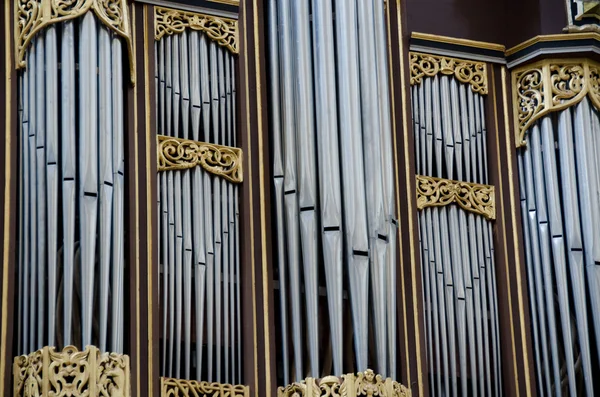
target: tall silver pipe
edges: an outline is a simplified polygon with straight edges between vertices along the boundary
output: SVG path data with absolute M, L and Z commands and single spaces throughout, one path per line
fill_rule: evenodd
M 213 210 L 214 244 L 214 270 L 215 312 L 215 337 L 216 359 L 216 381 L 221 383 L 222 357 L 222 312 L 221 308 L 222 296 L 222 236 L 221 213 L 221 186 L 219 178 L 212 178 L 213 198 L 214 203 Z M 212 138 L 214 142 L 220 143 L 221 138 L 219 126 L 219 103 L 218 80 L 217 53 L 216 43 L 210 41 L 209 46 L 210 90 L 211 105 L 210 109 L 212 125 L 211 126 Z
M 214 325 L 214 305 L 215 253 L 213 233 L 213 221 L 212 188 L 211 178 L 208 173 L 202 172 L 203 193 L 204 205 L 204 227 L 206 250 L 206 295 L 205 299 L 206 305 L 207 357 L 207 381 L 213 382 Z M 202 130 L 203 132 L 201 139 L 205 142 L 210 142 L 211 99 L 210 94 L 209 62 L 208 47 L 208 43 L 206 35 L 202 34 L 199 36 L 200 96 L 202 106 L 201 113 Z
M 383 191 L 382 166 L 381 161 L 372 161 L 379 157 L 382 149 L 379 133 L 362 133 L 365 157 L 372 160 L 365 161 L 365 178 L 368 221 L 368 229 L 371 252 L 370 259 L 371 278 L 373 293 L 373 304 L 375 341 L 378 372 L 387 375 L 386 354 L 387 349 L 386 338 L 385 311 L 386 286 L 385 279 L 386 275 L 385 266 L 385 244 L 378 240 L 380 235 L 384 234 Z M 377 69 L 373 62 L 376 58 L 372 3 L 358 1 L 357 11 L 359 28 L 358 33 L 360 55 L 359 59 L 361 88 L 361 105 L 364 131 L 380 131 L 381 123 L 378 99 Z
M 45 322 L 47 314 L 46 311 L 46 292 L 47 242 L 46 225 L 47 221 L 46 212 L 47 201 L 46 180 L 46 140 L 45 107 L 45 37 L 40 35 L 35 42 L 37 54 L 35 66 L 36 84 L 36 95 L 35 99 L 36 103 L 35 109 L 36 113 L 36 164 L 36 194 L 35 199 L 37 206 L 37 215 L 36 226 L 34 229 L 37 233 L 37 292 L 38 296 L 36 348 L 40 348 L 44 346 Z
M 115 37 L 112 40 L 112 124 L 112 158 L 113 186 L 112 259 L 112 310 L 111 351 L 122 353 L 124 349 L 124 310 L 125 306 L 124 287 L 124 174 L 124 114 L 122 44 L 119 38 Z
M 76 181 L 76 164 L 75 145 L 76 139 L 75 130 L 76 126 L 75 115 L 76 104 L 75 69 L 75 53 L 74 22 L 68 20 L 62 24 L 61 45 L 61 75 L 61 150 L 62 160 L 61 167 L 62 179 L 63 259 L 63 342 L 65 346 L 72 345 L 72 305 L 66 303 L 73 301 L 75 239 Z
M 48 278 L 48 345 L 55 345 L 56 302 L 57 298 L 57 262 L 58 210 L 58 116 L 58 46 L 55 26 L 50 26 L 45 32 L 46 56 L 46 77 L 45 98 L 46 120 L 46 156 L 47 172 L 46 176 L 47 186 L 48 218 L 48 252 L 47 256 Z
M 99 248 L 100 286 L 99 297 L 100 303 L 99 324 L 99 346 L 101 351 L 107 350 L 109 288 L 111 253 L 111 242 L 113 198 L 113 149 L 112 136 L 113 124 L 112 112 L 111 55 L 111 41 L 110 34 L 106 27 L 102 26 L 98 31 L 98 87 L 99 91 L 98 104 L 99 171 L 99 180 L 100 184 L 99 193 Z
M 182 182 L 182 176 L 180 172 L 174 172 L 174 194 L 175 228 L 175 331 L 174 338 L 175 342 L 174 375 L 176 378 L 180 378 L 181 368 L 182 332 L 183 308 L 183 276 L 184 256 L 183 233 Z M 181 109 L 181 90 L 180 67 L 180 36 L 175 34 L 172 38 L 172 93 L 173 119 L 172 132 L 174 137 L 181 137 L 180 125 Z
M 279 65 L 281 80 L 282 106 L 281 110 L 283 131 L 283 141 L 285 158 L 284 169 L 284 193 L 285 217 L 290 287 L 290 296 L 292 313 L 291 322 L 294 357 L 294 372 L 292 380 L 298 381 L 304 378 L 304 373 L 301 314 L 300 298 L 300 251 L 299 226 L 297 221 L 299 217 L 298 210 L 296 158 L 296 128 L 294 110 L 294 73 L 292 46 L 292 29 L 290 0 L 281 0 L 278 5 L 278 20 L 280 40 L 279 52 L 281 61 Z
M 20 172 L 18 179 L 18 199 L 21 204 L 19 208 L 18 217 L 18 257 L 17 290 L 21 292 L 18 297 L 17 320 L 17 335 L 24 335 L 23 322 L 23 305 L 25 297 L 22 294 L 24 286 L 24 267 L 26 254 L 24 250 L 25 241 L 24 227 L 25 229 L 24 218 L 24 209 L 26 201 L 24 194 L 24 186 L 27 178 L 23 175 L 24 165 L 25 144 L 24 139 L 26 128 L 26 122 L 27 116 L 23 114 L 23 107 L 24 97 L 27 101 L 27 94 L 23 89 L 23 75 L 19 75 L 17 84 L 18 90 L 18 115 L 18 157 L 19 161 L 18 165 Z M 23 339 L 19 336 L 17 338 L 17 354 L 23 354 L 22 345 L 23 347 Z
M 29 144 L 30 122 L 29 105 L 31 92 L 29 86 L 30 73 L 27 69 L 23 71 L 22 80 L 22 103 L 23 111 L 20 141 L 21 147 L 20 149 L 23 167 L 21 171 L 23 191 L 22 220 L 21 234 L 22 250 L 22 274 L 21 285 L 22 311 L 21 328 L 19 332 L 19 352 L 23 354 L 30 352 L 29 337 L 30 330 L 29 323 L 29 314 L 33 309 L 30 301 L 29 284 L 29 270 L 31 261 L 30 246 L 30 197 Z
M 581 228 L 583 236 L 583 244 L 586 251 L 585 266 L 594 324 L 596 338 L 600 337 L 600 317 L 595 310 L 600 310 L 600 273 L 596 265 L 595 259 L 599 257 L 600 249 L 599 245 L 600 233 L 599 225 L 594 223 L 600 221 L 598 202 L 597 170 L 595 164 L 594 144 L 590 132 L 591 123 L 590 104 L 589 99 L 585 99 L 574 107 L 574 129 L 576 170 L 580 181 L 578 185 L 579 201 L 582 213 L 588 215 L 581 218 Z M 587 395 L 594 395 L 589 340 L 589 336 L 582 336 L 579 340 L 583 362 L 584 376 Z
M 525 186 L 525 181 L 523 160 L 523 156 L 520 152 L 517 158 L 518 162 L 520 193 L 522 217 L 523 239 L 526 265 L 528 285 L 530 299 L 530 309 L 533 334 L 536 373 L 539 384 L 543 384 L 542 370 L 541 345 L 541 340 L 538 319 L 538 308 L 532 298 L 536 296 L 533 270 L 532 267 L 532 260 L 529 224 L 528 220 L 525 214 L 527 214 L 527 190 Z
M 222 277 L 223 299 L 222 313 L 223 315 L 223 338 L 222 349 L 224 357 L 223 378 L 226 383 L 230 383 L 229 376 L 230 369 L 229 364 L 228 339 L 229 339 L 229 285 L 228 281 L 229 275 L 229 229 L 228 206 L 228 181 L 220 179 L 221 199 L 220 203 L 221 209 L 222 245 Z M 228 138 L 226 110 L 226 99 L 225 78 L 224 74 L 225 70 L 224 65 L 225 50 L 222 46 L 217 49 L 217 65 L 219 73 L 218 86 L 219 108 L 220 134 L 220 144 L 224 145 L 228 144 Z
M 544 367 L 544 372 L 546 374 L 546 386 L 547 394 L 551 396 L 551 383 L 553 374 L 556 380 L 556 367 L 553 365 L 553 372 L 550 372 L 551 360 L 547 339 L 548 329 L 546 317 L 548 315 L 544 297 L 544 285 L 542 275 L 539 242 L 539 234 L 537 226 L 537 208 L 535 199 L 527 201 L 528 209 L 528 215 L 531 234 L 532 257 L 532 261 L 535 278 L 536 290 L 536 302 L 540 316 L 540 332 L 542 343 L 542 356 Z M 534 198 L 535 194 L 533 177 L 533 169 L 530 151 L 523 152 L 524 172 L 526 182 L 527 196 Z M 529 140 L 528 135 L 525 140 Z
M 342 177 L 346 242 L 346 248 L 348 259 L 348 272 L 357 370 L 367 369 L 368 349 L 368 254 L 369 250 L 367 225 L 362 138 L 360 96 L 361 88 L 356 82 L 360 79 L 358 58 L 357 13 L 355 2 L 336 0 L 335 4 L 336 16 L 336 47 L 340 133 L 343 172 Z
M 342 263 L 343 251 L 339 157 L 336 103 L 334 38 L 332 6 L 330 2 L 312 1 L 313 11 L 313 54 L 315 91 L 316 131 L 318 143 L 320 175 L 319 179 L 320 193 L 323 254 L 327 289 L 327 297 L 330 316 L 330 329 L 334 375 L 342 373 L 343 340 L 342 327 L 343 323 L 342 296 L 343 290 Z
M 184 170 L 182 173 L 182 186 L 183 246 L 184 250 L 183 255 L 183 328 L 184 350 L 184 367 L 183 374 L 186 379 L 190 379 L 191 367 L 191 334 L 192 312 L 192 277 L 194 265 L 192 243 L 192 212 L 191 183 L 191 170 Z M 188 53 L 188 34 L 184 31 L 180 37 L 180 76 L 181 98 L 181 117 L 182 137 L 185 139 L 191 139 L 190 128 L 190 77 Z
M 554 370 L 555 388 L 555 393 L 560 394 L 560 361 L 558 349 L 557 321 L 554 308 L 554 291 L 552 278 L 550 238 L 551 238 L 548 222 L 548 217 L 547 200 L 545 194 L 544 171 L 542 160 L 541 133 L 539 126 L 535 126 L 531 131 L 529 145 L 533 168 L 535 195 L 537 206 L 537 215 L 540 246 L 541 261 L 546 298 L 546 304 L 549 322 L 550 348 Z M 566 311 L 566 316 L 562 325 L 562 329 L 567 346 L 572 345 L 571 327 L 569 323 L 570 315 Z M 574 360 L 572 352 L 566 351 L 565 357 L 570 383 L 574 382 Z M 568 308 L 569 296 L 561 296 L 561 299 L 565 299 L 566 308 Z M 561 295 L 561 290 L 558 290 L 559 296 Z
M 37 50 L 36 52 L 36 46 L 32 46 L 29 51 L 28 56 L 28 63 L 27 67 L 30 72 L 29 91 L 29 123 L 28 146 L 29 170 L 29 194 L 31 198 L 29 201 L 30 211 L 29 238 L 30 242 L 29 275 L 28 283 L 31 292 L 38 291 L 37 286 L 37 257 L 38 253 L 37 240 L 37 207 L 35 198 L 37 193 L 36 182 L 37 176 L 36 157 L 36 132 L 38 120 L 36 114 L 36 101 L 37 89 L 36 78 L 37 74 L 35 70 Z M 38 294 L 30 294 L 29 331 L 28 351 L 33 351 L 39 348 L 37 345 L 36 330 L 36 317 L 38 302 Z
M 318 289 L 317 252 L 317 220 L 316 215 L 317 191 L 314 123 L 312 78 L 310 30 L 309 4 L 308 0 L 294 0 L 291 9 L 292 34 L 295 46 L 294 83 L 296 121 L 296 148 L 298 155 L 298 202 L 300 214 L 300 232 L 302 248 L 302 256 L 307 327 L 306 327 L 311 376 L 316 377 L 320 376 L 319 367 Z
M 80 27 L 79 54 L 79 69 L 81 78 L 79 80 L 80 117 L 79 130 L 80 134 L 79 173 L 80 189 L 79 193 L 80 203 L 81 273 L 83 277 L 82 289 L 82 346 L 92 345 L 93 298 L 97 216 L 98 208 L 98 152 L 97 148 L 98 136 L 97 93 L 97 79 L 89 76 L 96 76 L 97 66 L 97 30 L 95 17 L 93 13 L 87 13 L 83 18 Z

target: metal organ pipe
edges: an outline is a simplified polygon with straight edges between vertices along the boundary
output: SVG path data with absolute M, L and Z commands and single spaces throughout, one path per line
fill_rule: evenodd
M 392 154 L 385 15 L 383 1 L 354 2 L 342 1 L 329 2 L 313 1 L 311 6 L 307 1 L 271 0 L 269 4 L 268 43 L 271 80 L 275 85 L 270 91 L 276 227 L 282 330 L 283 379 L 285 383 L 302 379 L 308 374 L 314 377 L 326 376 L 332 363 L 334 374 L 341 375 L 345 361 L 343 328 L 344 287 L 349 295 L 355 353 L 356 371 L 367 370 L 370 326 L 375 337 L 377 350 L 377 371 L 385 375 L 396 373 L 395 351 L 396 341 L 395 261 L 396 224 Z M 326 304 L 329 314 L 329 330 L 319 326 L 318 273 L 325 274 Z M 328 332 L 326 338 L 331 341 L 331 358 L 322 359 L 317 351 L 322 332 Z M 288 303 L 292 310 L 289 324 L 286 311 Z M 301 323 L 304 308 L 306 315 L 306 324 Z M 288 350 L 288 336 L 292 341 L 292 351 Z M 304 272 L 298 271 L 301 258 Z M 343 284 L 347 274 L 348 286 Z
M 443 207 L 425 208 L 418 214 L 421 244 L 427 350 L 432 395 L 469 394 L 502 395 L 499 355 L 497 340 L 497 308 L 490 223 L 481 216 L 463 210 L 454 205 Z M 424 77 L 420 83 L 412 87 L 415 146 L 417 161 L 417 173 L 428 176 L 477 183 L 487 183 L 487 170 L 483 97 L 473 92 L 468 84 L 461 83 L 453 77 L 439 74 L 431 77 Z
M 19 78 L 20 128 L 20 169 L 19 248 L 18 282 L 22 292 L 18 302 L 19 354 L 28 354 L 46 345 L 61 347 L 74 344 L 82 349 L 89 345 L 98 345 L 102 351 L 122 352 L 124 288 L 123 283 L 123 137 L 123 80 L 121 39 L 96 19 L 94 12 L 88 12 L 80 18 L 50 25 L 34 37 L 26 55 L 26 67 Z
M 239 275 L 239 249 L 237 201 L 237 188 L 219 176 L 213 175 L 198 166 L 191 169 L 160 172 L 161 217 L 161 228 L 163 281 L 160 299 L 164 311 L 163 324 L 163 352 L 161 370 L 163 376 L 231 383 L 240 380 L 241 371 Z M 209 39 L 203 32 L 191 30 L 172 35 L 167 35 L 156 43 L 159 84 L 158 117 L 160 124 L 158 134 L 222 145 L 235 145 L 235 136 L 234 57 L 230 52 Z

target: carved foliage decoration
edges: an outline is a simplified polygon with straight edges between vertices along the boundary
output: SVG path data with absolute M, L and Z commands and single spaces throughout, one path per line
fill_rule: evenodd
M 576 59 L 554 60 L 548 59 L 517 69 L 512 73 L 513 91 L 513 101 L 517 147 L 525 145 L 525 133 L 537 120 L 549 113 L 562 110 L 577 104 L 587 95 L 596 108 L 600 109 L 600 64 L 586 59 Z
M 367 396 L 390 397 L 410 397 L 411 393 L 409 389 L 390 378 L 385 379 L 380 375 L 376 374 L 369 369 L 364 372 L 360 372 L 356 374 L 347 374 L 340 377 L 332 376 L 328 376 L 320 379 L 308 378 L 301 382 L 293 383 L 284 387 L 278 388 L 277 397 L 354 397 Z
M 60 352 L 56 352 L 54 347 L 45 347 L 29 355 L 16 357 L 13 366 L 13 397 L 77 396 L 130 397 L 130 369 L 128 356 L 114 353 L 100 353 L 99 349 L 93 346 L 89 346 L 83 351 L 79 351 L 73 346 L 67 346 Z
M 495 204 L 495 191 L 494 186 L 484 185 L 418 175 L 416 177 L 417 199 L 417 206 L 419 210 L 428 207 L 439 206 L 443 206 L 455 203 L 465 210 L 481 215 L 489 219 L 495 219 L 496 215 Z
M 242 165 L 243 157 L 243 151 L 239 148 L 231 147 L 176 138 L 161 135 L 157 135 L 157 139 L 158 171 L 185 169 L 201 166 L 207 171 L 224 178 L 232 182 L 239 183 L 243 181 L 243 169 Z
M 155 40 L 159 40 L 165 35 L 169 35 L 177 33 L 181 33 L 187 28 L 204 32 L 208 37 L 235 54 L 238 54 L 238 23 L 236 20 L 204 14 L 190 12 L 160 7 L 155 7 Z
M 424 77 L 433 77 L 439 73 L 444 75 L 453 76 L 461 82 L 470 85 L 473 92 L 485 95 L 488 93 L 488 82 L 486 64 L 482 62 L 471 61 L 435 55 L 414 52 L 410 52 L 410 66 L 411 76 L 410 81 L 411 85 L 419 85 Z
M 15 8 L 15 35 L 16 65 L 17 69 L 26 67 L 25 57 L 27 49 L 35 35 L 49 25 L 60 22 L 77 18 L 92 10 L 100 20 L 104 24 L 116 33 L 124 38 L 127 44 L 129 54 L 131 83 L 134 83 L 135 74 L 134 70 L 135 66 L 133 52 L 132 35 L 127 0 L 17 0 Z
M 250 397 L 249 387 L 242 385 L 236 385 L 202 382 L 191 380 L 185 380 L 161 377 L 161 397 Z

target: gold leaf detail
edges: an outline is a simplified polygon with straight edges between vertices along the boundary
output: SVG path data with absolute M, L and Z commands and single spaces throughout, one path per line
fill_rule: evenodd
M 161 390 L 160 397 L 176 396 L 215 397 L 249 397 L 249 387 L 244 385 L 236 385 L 215 383 L 211 383 L 203 381 L 187 380 L 161 377 Z
M 525 133 L 536 121 L 549 113 L 563 110 L 580 102 L 587 95 L 596 108 L 600 109 L 600 64 L 586 59 L 570 59 L 558 60 L 548 59 L 516 69 L 512 73 L 513 99 L 513 108 L 515 124 L 516 143 L 517 147 L 525 146 Z
M 93 346 L 88 346 L 83 352 L 72 346 L 68 346 L 59 352 L 55 351 L 55 347 L 45 347 L 28 355 L 16 357 L 13 364 L 13 377 L 14 381 L 13 396 L 18 397 L 68 396 L 87 396 L 130 397 L 130 371 L 129 356 L 115 353 L 100 353 L 99 349 Z
M 243 182 L 243 166 L 242 168 L 243 154 L 242 149 L 238 148 L 219 145 L 158 135 L 157 138 L 158 171 L 189 169 L 198 166 L 202 166 L 206 171 L 222 177 L 232 182 L 239 183 Z
M 411 76 L 410 81 L 411 85 L 419 85 L 424 77 L 433 77 L 439 73 L 444 75 L 453 76 L 462 83 L 469 84 L 473 92 L 485 95 L 488 93 L 488 82 L 486 64 L 482 62 L 471 61 L 441 56 L 414 52 L 410 52 L 410 66 Z
M 455 203 L 465 210 L 481 215 L 488 219 L 495 219 L 496 215 L 495 204 L 495 191 L 494 186 L 463 182 L 426 176 L 416 175 L 417 202 L 417 208 L 421 210 L 427 207 L 443 206 Z
M 362 396 L 383 397 L 408 397 L 412 394 L 409 389 L 390 378 L 384 379 L 380 374 L 375 374 L 370 368 L 364 372 L 345 374 L 340 377 L 334 376 L 327 376 L 321 379 L 307 378 L 303 381 L 293 383 L 284 387 L 279 387 L 277 393 L 277 397 L 341 397 L 354 396 L 358 397 Z
M 238 54 L 238 24 L 237 20 L 209 15 L 178 10 L 161 7 L 155 7 L 155 40 L 159 40 L 165 35 L 171 35 L 177 33 L 181 33 L 187 28 L 204 32 L 211 39 L 235 54 Z
M 92 10 L 102 23 L 125 39 L 128 49 L 130 64 L 130 74 L 131 82 L 135 83 L 135 60 L 133 52 L 133 47 L 131 27 L 129 19 L 129 11 L 127 5 L 127 0 L 17 0 L 15 8 L 15 33 L 16 69 L 26 68 L 25 56 L 28 48 L 36 34 L 40 33 L 44 28 L 52 24 L 77 18 Z

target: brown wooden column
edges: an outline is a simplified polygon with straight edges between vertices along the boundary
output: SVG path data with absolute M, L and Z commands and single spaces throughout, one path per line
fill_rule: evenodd
M 132 12 L 132 26 L 136 67 L 135 86 L 129 86 L 126 105 L 127 110 L 126 151 L 125 163 L 126 175 L 126 261 L 128 265 L 129 275 L 125 285 L 129 290 L 129 300 L 125 314 L 129 347 L 125 350 L 131 356 L 132 396 L 141 397 L 156 397 L 160 395 L 159 383 L 158 274 L 158 230 L 156 205 L 157 201 L 157 188 L 156 184 L 157 166 L 155 130 L 156 126 L 154 76 L 155 58 L 154 35 L 154 15 L 153 6 L 135 2 L 130 5 Z
M 276 360 L 275 341 L 273 288 L 272 283 L 272 246 L 271 242 L 270 169 L 268 118 L 266 91 L 267 86 L 265 58 L 266 41 L 264 32 L 265 26 L 265 14 L 262 0 L 241 0 L 240 5 L 239 28 L 240 52 L 238 63 L 238 105 L 237 128 L 244 155 L 245 176 L 240 195 L 241 227 L 241 261 L 243 344 L 243 382 L 251 386 L 251 395 L 258 397 L 276 397 L 276 379 L 275 364 Z
M 388 38 L 391 65 L 390 70 L 390 77 L 393 112 L 393 139 L 395 148 L 396 186 L 397 207 L 399 224 L 398 289 L 398 358 L 401 376 L 400 382 L 410 388 L 413 396 L 428 396 L 428 370 L 426 353 L 423 297 L 421 274 L 416 196 L 414 145 L 414 138 L 411 117 L 409 54 L 408 40 L 410 36 L 406 28 L 406 2 L 399 0 L 387 2 Z
M 486 103 L 488 137 L 487 144 L 490 168 L 490 183 L 496 187 L 496 200 L 497 216 L 494 226 L 494 239 L 500 332 L 500 340 L 504 394 L 512 396 L 537 396 L 535 377 L 535 369 L 533 359 L 526 267 L 524 258 L 517 162 L 512 119 L 511 91 L 509 75 L 505 66 L 495 64 L 488 67 L 490 95 Z
M 0 161 L 2 168 L 0 175 L 0 187 L 3 191 L 0 195 L 0 217 L 2 249 L 2 257 L 0 270 L 0 395 L 12 396 L 12 365 L 13 357 L 16 353 L 16 343 L 14 343 L 14 321 L 16 286 L 15 264 L 16 260 L 17 232 L 16 226 L 17 214 L 17 141 L 18 137 L 17 130 L 18 105 L 17 98 L 17 81 L 14 57 L 14 33 L 13 1 L 5 1 L 0 9 L 0 24 L 2 28 L 0 32 L 0 59 L 2 75 L 0 79 L 0 117 L 3 133 L 1 134 Z

